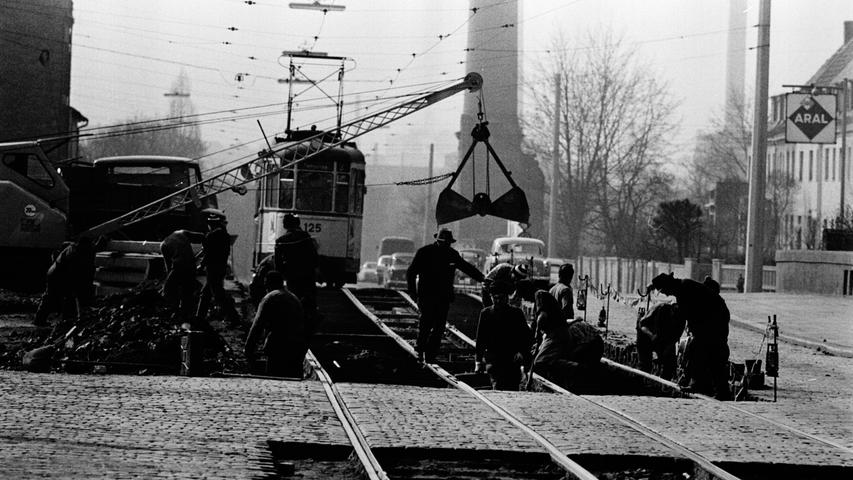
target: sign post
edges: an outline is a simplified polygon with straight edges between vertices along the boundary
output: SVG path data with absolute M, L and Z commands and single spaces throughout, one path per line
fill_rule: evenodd
M 786 143 L 836 144 L 836 94 L 831 94 L 788 93 L 786 97 Z

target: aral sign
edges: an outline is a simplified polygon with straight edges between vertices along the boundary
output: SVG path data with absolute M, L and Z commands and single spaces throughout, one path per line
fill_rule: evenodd
M 836 140 L 836 122 L 835 118 L 836 106 L 836 96 L 831 94 L 823 94 L 817 95 L 797 93 L 786 94 L 786 143 L 801 143 L 834 144 Z

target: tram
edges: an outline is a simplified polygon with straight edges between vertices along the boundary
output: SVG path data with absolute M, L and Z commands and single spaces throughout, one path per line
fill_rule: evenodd
M 365 189 L 365 158 L 354 143 L 346 142 L 341 145 L 298 163 L 292 167 L 267 176 L 259 182 L 255 219 L 256 227 L 256 237 L 254 257 L 256 264 L 274 252 L 275 241 L 283 232 L 282 221 L 285 214 L 294 214 L 300 218 L 303 229 L 311 235 L 317 243 L 320 258 L 318 280 L 330 285 L 341 286 L 345 283 L 355 283 L 360 265 L 361 231 Z M 301 131 L 290 132 L 286 141 L 299 141 L 318 134 L 317 130 Z M 280 155 L 280 160 L 284 166 L 294 154 L 293 150 L 285 149 Z M 265 168 L 275 169 L 277 165 L 269 165 Z

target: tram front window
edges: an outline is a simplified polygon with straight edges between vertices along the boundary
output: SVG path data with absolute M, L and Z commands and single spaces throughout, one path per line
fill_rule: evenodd
M 300 171 L 297 177 L 297 194 L 296 210 L 321 211 L 332 211 L 332 174 L 328 172 L 306 171 Z
M 335 212 L 341 213 L 345 213 L 348 211 L 349 175 L 344 173 L 345 174 L 338 173 L 335 188 Z
M 277 206 L 280 208 L 284 208 L 289 209 L 293 208 L 294 184 L 294 171 L 292 170 L 285 170 L 281 172 L 279 182 L 279 202 Z

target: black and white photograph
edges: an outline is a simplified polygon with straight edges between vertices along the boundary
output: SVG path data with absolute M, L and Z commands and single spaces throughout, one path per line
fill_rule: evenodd
M 829 0 L 0 0 L 0 480 L 56 479 L 553 480 L 809 480 L 853 478 L 853 1 Z

